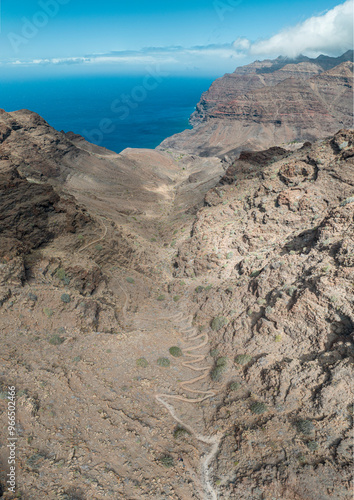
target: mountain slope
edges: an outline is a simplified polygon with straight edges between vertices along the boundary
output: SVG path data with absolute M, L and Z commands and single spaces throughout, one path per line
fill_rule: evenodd
M 204 156 L 230 154 L 234 156 L 244 149 L 256 150 L 293 141 L 313 140 L 335 133 L 340 127 L 351 127 L 353 123 L 352 115 L 353 105 L 352 81 L 353 75 L 352 50 L 338 58 L 321 57 L 313 59 L 301 57 L 297 60 L 289 60 L 282 58 L 272 61 L 257 62 L 236 70 L 233 74 L 228 74 L 214 82 L 208 91 L 204 93 L 191 118 L 192 128 L 163 141 L 158 149 L 173 148 Z

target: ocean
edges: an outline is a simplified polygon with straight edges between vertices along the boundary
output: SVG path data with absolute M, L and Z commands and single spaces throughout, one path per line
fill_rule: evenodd
M 26 108 L 38 113 L 52 126 L 58 130 L 70 131 L 82 135 L 89 141 L 119 153 L 127 147 L 138 148 L 154 148 L 165 138 L 190 127 L 188 120 L 203 92 L 207 90 L 213 81 L 213 78 L 162 77 L 152 75 L 134 76 L 87 76 L 60 78 L 32 78 L 20 81 L 0 79 L 0 108 L 10 111 Z

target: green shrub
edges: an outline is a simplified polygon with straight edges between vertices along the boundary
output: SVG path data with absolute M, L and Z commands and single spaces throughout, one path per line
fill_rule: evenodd
M 212 321 L 211 327 L 213 331 L 218 331 L 229 323 L 228 319 L 222 316 L 216 316 Z
M 61 301 L 65 303 L 69 303 L 71 302 L 71 298 L 69 294 L 64 293 L 63 295 L 62 293 L 61 300 Z
M 173 437 L 177 440 L 186 436 L 186 435 L 190 435 L 190 432 L 186 429 L 183 427 L 178 427 L 174 430 Z
M 97 244 L 96 246 L 95 244 L 95 248 L 98 252 L 99 251 L 103 250 L 103 246 L 99 244 Z
M 174 357 L 181 357 L 183 355 L 182 351 L 179 347 L 175 346 L 174 346 L 169 349 L 170 354 Z
M 237 364 L 244 365 L 248 364 L 252 360 L 252 356 L 245 354 L 240 355 L 236 356 L 235 361 Z
M 231 391 L 235 391 L 239 389 L 240 387 L 240 383 L 234 381 L 234 382 L 231 383 L 229 387 L 229 388 Z
M 215 381 L 219 381 L 225 371 L 225 366 L 215 366 L 212 370 L 210 374 L 212 380 Z
M 134 284 L 135 282 L 135 280 L 133 278 L 129 277 L 127 277 L 126 280 L 128 283 Z
M 28 298 L 34 302 L 37 302 L 38 298 L 37 295 L 31 292 L 28 293 Z
M 136 365 L 139 367 L 143 368 L 147 368 L 149 364 L 147 360 L 144 358 L 139 358 L 138 360 L 137 358 Z
M 180 300 L 180 296 L 178 295 L 177 295 L 173 297 L 174 302 L 178 302 Z
M 43 309 L 43 313 L 49 318 L 54 314 L 53 310 L 47 307 L 44 307 Z
M 164 301 L 165 299 L 166 298 L 164 294 L 162 294 L 158 296 L 157 299 L 159 301 Z
M 221 378 L 223 374 L 227 369 L 227 358 L 225 357 L 221 357 L 216 360 L 216 363 L 210 374 L 212 380 L 215 381 L 219 381 Z
M 218 349 L 212 349 L 210 352 L 210 356 L 215 358 L 216 357 L 217 357 L 219 353 Z
M 230 252 L 226 254 L 226 259 L 231 259 L 233 256 L 234 255 L 233 252 Z
M 55 334 L 49 339 L 49 343 L 52 345 L 60 345 L 65 342 L 65 337 L 61 337 L 59 334 Z
M 314 427 L 313 423 L 309 420 L 298 420 L 300 421 L 296 422 L 296 426 L 297 430 L 303 434 L 308 435 L 313 431 Z
M 200 293 L 204 291 L 204 287 L 202 286 L 197 286 L 195 289 L 196 292 L 199 293 Z
M 174 466 L 174 458 L 169 455 L 165 455 L 161 457 L 160 458 L 159 460 L 163 466 L 167 468 L 170 468 Z
M 318 449 L 318 443 L 315 441 L 310 441 L 306 443 L 308 448 L 309 448 L 310 451 L 314 451 Z
M 264 403 L 260 402 L 256 402 L 252 404 L 250 408 L 253 414 L 261 414 L 267 411 L 267 407 Z
M 157 360 L 157 364 L 162 367 L 169 367 L 170 365 L 170 360 L 168 358 L 162 357 Z
M 226 366 L 227 364 L 227 357 L 219 357 L 216 362 L 216 366 Z
M 66 278 L 66 274 L 64 269 L 62 268 L 58 268 L 56 271 L 56 275 L 58 279 L 63 280 Z

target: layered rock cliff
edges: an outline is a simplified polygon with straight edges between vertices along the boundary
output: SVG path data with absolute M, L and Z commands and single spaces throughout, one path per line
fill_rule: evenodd
M 227 74 L 214 82 L 208 91 L 204 93 L 191 118 L 192 128 L 167 139 L 160 145 L 160 149 L 173 148 L 204 156 L 229 154 L 235 156 L 244 149 L 255 150 L 294 141 L 314 140 L 334 133 L 342 127 L 351 127 L 353 123 L 353 94 L 352 89 L 353 67 L 353 51 L 349 51 L 338 59 L 322 56 L 316 59 L 301 57 L 296 60 L 281 58 L 271 61 L 258 62 L 239 68 L 233 74 Z

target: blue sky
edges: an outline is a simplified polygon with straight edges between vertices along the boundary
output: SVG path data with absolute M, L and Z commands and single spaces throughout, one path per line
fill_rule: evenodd
M 209 74 L 217 76 L 256 59 L 301 53 L 314 56 L 322 52 L 337 55 L 352 47 L 352 0 L 341 3 L 335 1 L 303 0 L 288 2 L 277 0 L 197 0 L 161 1 L 132 0 L 128 1 L 110 0 L 95 1 L 85 0 L 0 0 L 1 10 L 0 61 L 2 72 L 17 71 L 72 72 L 99 72 L 106 71 L 132 73 L 142 71 L 145 65 L 160 64 L 170 73 L 183 74 Z

